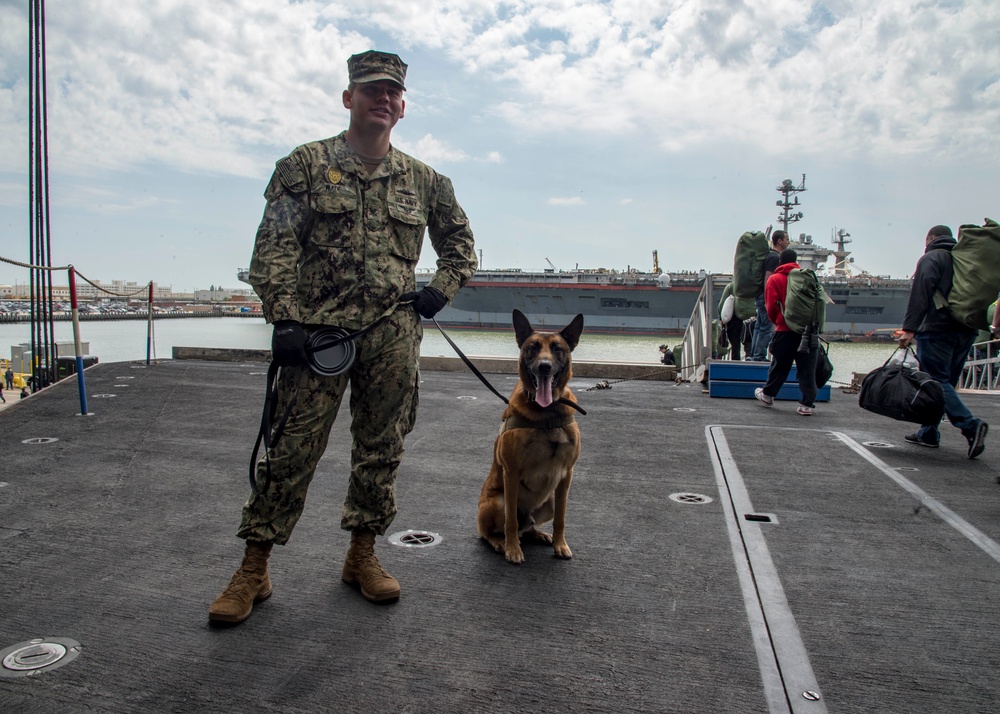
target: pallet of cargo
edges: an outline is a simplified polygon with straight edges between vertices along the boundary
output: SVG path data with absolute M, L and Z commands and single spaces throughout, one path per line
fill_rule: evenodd
M 764 387 L 770 362 L 729 361 L 725 360 L 720 361 L 710 360 L 708 364 L 708 388 L 710 397 L 753 399 L 755 388 Z M 797 371 L 794 364 L 788 378 L 775 398 L 777 400 L 801 401 L 801 395 L 797 382 Z M 816 399 L 817 402 L 826 402 L 830 400 L 831 389 L 829 384 L 819 389 Z

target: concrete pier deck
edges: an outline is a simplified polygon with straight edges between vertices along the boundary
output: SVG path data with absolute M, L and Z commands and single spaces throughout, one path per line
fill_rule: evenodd
M 810 417 L 797 416 L 792 402 L 766 409 L 753 400 L 711 399 L 698 384 L 629 379 L 597 391 L 598 376 L 574 379 L 574 390 L 589 414 L 579 418 L 584 446 L 570 496 L 567 536 L 575 558 L 557 561 L 549 548 L 529 544 L 524 565 L 511 566 L 476 537 L 476 506 L 503 404 L 466 371 L 423 371 L 418 424 L 409 439 L 398 483 L 399 513 L 389 533 L 415 532 L 439 535 L 437 544 L 413 548 L 378 540 L 381 562 L 400 580 L 404 596 L 392 606 L 372 606 L 339 579 L 349 535 L 338 528 L 350 457 L 347 407 L 336 426 L 293 539 L 270 558 L 274 593 L 241 627 L 210 629 L 206 611 L 239 562 L 243 544 L 233 536 L 247 488 L 248 457 L 258 426 L 265 369 L 260 363 L 169 360 L 156 364 L 102 363 L 86 371 L 90 416 L 81 417 L 75 380 L 66 380 L 0 412 L 0 651 L 35 639 L 70 643 L 71 656 L 32 675 L 0 667 L 0 712 L 78 712 L 994 712 L 1000 710 L 1000 400 L 979 394 L 966 398 L 973 412 L 997 426 L 979 460 L 968 460 L 962 435 L 946 424 L 941 449 L 905 445 L 910 426 L 864 412 L 840 389 Z M 513 375 L 490 376 L 499 391 L 510 393 Z

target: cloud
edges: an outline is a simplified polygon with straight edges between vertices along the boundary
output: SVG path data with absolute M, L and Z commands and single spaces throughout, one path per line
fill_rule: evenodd
M 621 0 L 604 3 L 568 3 L 558 0 L 507 3 L 493 14 L 480 3 L 436 2 L 394 29 L 415 44 L 429 31 L 447 24 L 445 51 L 472 71 L 519 88 L 496 101 L 493 110 L 505 121 L 536 136 L 571 131 L 598 134 L 630 132 L 669 152 L 708 146 L 720 136 L 770 152 L 811 155 L 833 150 L 844 156 L 980 155 L 987 148 L 995 153 L 1000 140 L 992 130 L 1000 121 L 1000 45 L 981 41 L 1000 25 L 1000 10 L 986 2 L 921 4 L 900 0 L 871 4 L 833 0 L 812 5 L 785 0 L 769 3 L 707 0 L 697 3 Z M 403 2 L 380 2 L 379 17 Z M 456 18 L 457 7 L 469 10 Z
M 25 205 L 28 195 L 28 191 L 25 183 L 0 182 L 0 205 L 9 206 L 18 206 Z
M 152 0 L 138 4 L 99 0 L 83 6 L 67 6 L 62 13 L 50 13 L 47 26 L 50 152 L 59 156 L 64 168 L 79 172 L 157 162 L 194 170 L 249 176 L 266 171 L 266 166 L 252 151 L 261 147 L 290 148 L 299 142 L 330 134 L 330 122 L 347 124 L 340 97 L 347 78 L 343 58 L 370 45 L 370 41 L 357 33 L 318 23 L 322 2 L 271 3 L 266 0 L 240 0 L 224 3 L 201 3 L 188 0 Z M 0 63 L 0 129 L 20 129 L 0 144 L 4 150 L 26 142 L 26 117 L 13 102 L 23 97 L 23 67 Z M 26 29 L 27 18 L 5 8 L 1 19 Z
M 911 0 L 802 2 L 749 0 L 610 0 L 603 2 L 556 0 L 427 0 L 376 0 L 360 5 L 342 0 L 234 0 L 219 4 L 198 0 L 94 1 L 47 14 L 50 150 L 62 170 L 79 174 L 151 164 L 240 176 L 266 176 L 275 158 L 300 143 L 336 133 L 348 123 L 339 95 L 346 84 L 345 57 L 371 47 L 391 45 L 434 60 L 486 98 L 478 122 L 498 121 L 529 137 L 627 137 L 651 151 L 677 152 L 714 147 L 721 139 L 769 154 L 803 156 L 834 152 L 840 157 L 979 157 L 1000 151 L 1000 45 L 985 40 L 1000 29 L 1000 4 L 981 1 L 916 4 Z M 20 172 L 26 163 L 26 10 L 7 1 L 0 8 L 0 161 Z M 411 148 L 428 161 L 458 162 L 483 153 L 470 147 L 449 146 L 426 133 Z M 427 113 L 443 112 L 430 97 Z
M 548 199 L 548 205 L 559 206 L 574 206 L 585 205 L 585 201 L 580 197 L 570 197 L 566 198 L 552 197 Z
M 486 162 L 491 163 L 495 163 L 499 164 L 504 162 L 504 158 L 502 154 L 498 151 L 490 151 L 487 155 Z
M 403 151 L 426 163 L 433 165 L 462 162 L 470 157 L 462 150 L 450 146 L 445 142 L 437 139 L 430 134 L 426 134 L 416 142 L 412 144 L 401 141 L 398 147 Z

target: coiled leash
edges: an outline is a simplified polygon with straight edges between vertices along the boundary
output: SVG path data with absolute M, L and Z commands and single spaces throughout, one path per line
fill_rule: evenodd
M 267 371 L 264 403 L 260 426 L 252 452 L 249 468 L 249 481 L 254 494 L 259 495 L 268 488 L 272 479 L 269 455 L 271 449 L 280 439 L 297 397 L 298 385 L 294 386 L 287 406 L 276 425 L 277 407 L 277 386 L 280 366 L 272 361 Z M 354 333 L 350 333 L 339 327 L 322 327 L 313 332 L 307 340 L 305 350 L 309 369 L 321 376 L 336 376 L 348 371 L 356 355 L 355 340 L 369 333 L 390 316 L 398 306 L 411 303 L 399 303 L 369 325 Z M 256 469 L 261 444 L 265 448 L 265 477 L 262 489 L 258 489 Z
M 509 399 L 499 392 L 476 367 L 466 355 L 461 350 L 443 329 L 434 317 L 431 320 L 448 343 L 474 375 L 478 377 L 481 382 L 505 403 L 509 405 Z M 583 415 L 588 413 L 576 403 L 565 398 L 561 398 L 555 402 L 561 404 L 571 407 Z

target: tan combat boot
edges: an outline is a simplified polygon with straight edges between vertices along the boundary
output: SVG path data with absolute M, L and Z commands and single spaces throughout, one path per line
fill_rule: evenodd
M 385 602 L 398 599 L 400 595 L 400 587 L 398 582 L 382 568 L 374 552 L 375 534 L 371 529 L 361 528 L 352 531 L 351 544 L 343 566 L 342 578 L 344 582 L 359 588 L 363 597 L 372 602 Z
M 251 614 L 254 604 L 262 602 L 271 596 L 272 592 L 267 563 L 273 544 L 268 542 L 247 541 L 245 553 L 242 563 L 223 592 L 211 605 L 209 611 L 209 619 L 211 623 L 228 624 L 236 624 L 242 622 Z

